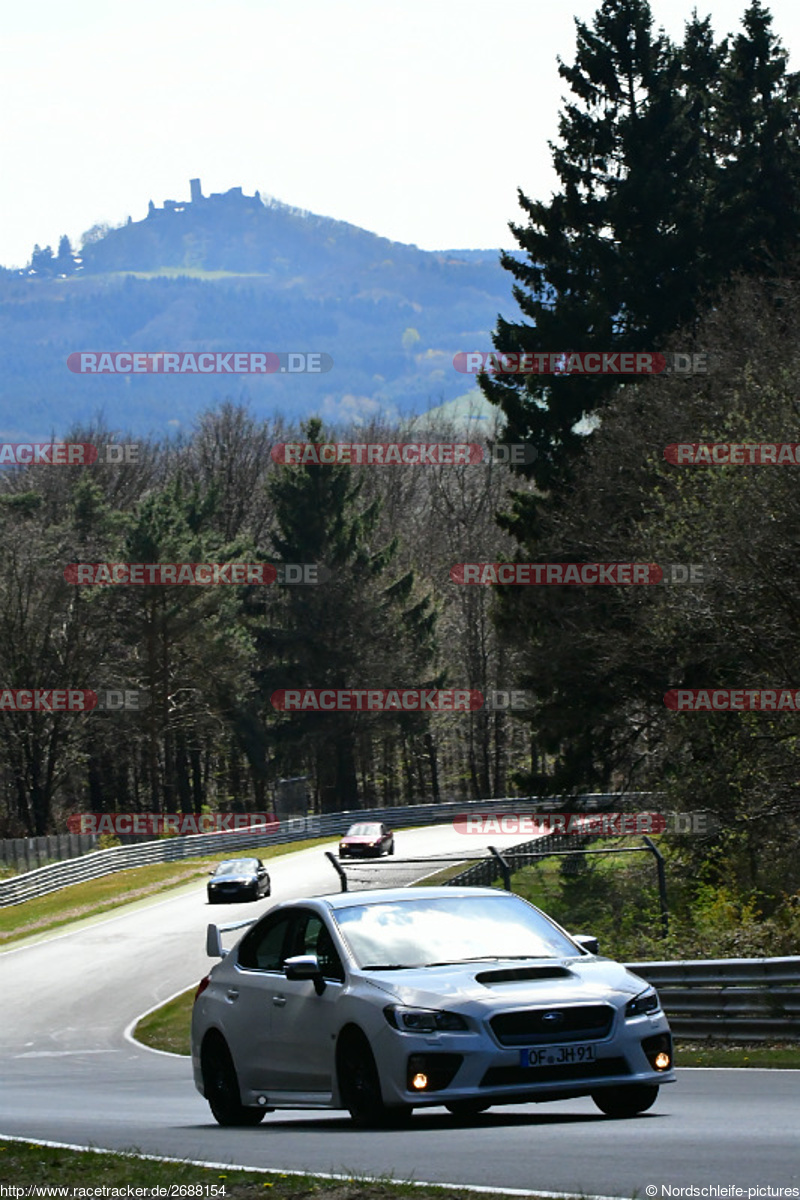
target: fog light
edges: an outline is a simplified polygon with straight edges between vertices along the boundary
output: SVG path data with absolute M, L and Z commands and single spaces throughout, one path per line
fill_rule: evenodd
M 432 1052 L 423 1054 L 414 1054 L 409 1056 L 406 1072 L 406 1087 L 408 1091 L 418 1093 L 424 1091 L 430 1093 L 448 1087 L 463 1061 L 463 1056 L 447 1053 Z
M 642 1048 L 651 1066 L 658 1071 L 666 1071 L 672 1067 L 672 1040 L 670 1035 L 665 1033 L 652 1036 L 642 1040 Z

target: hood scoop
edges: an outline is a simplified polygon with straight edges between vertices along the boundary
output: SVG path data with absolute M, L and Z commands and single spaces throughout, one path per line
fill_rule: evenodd
M 519 967 L 492 970 L 481 972 L 475 976 L 476 982 L 486 985 L 497 983 L 524 981 L 532 981 L 569 978 L 573 977 L 573 972 L 562 966 L 554 965 Z

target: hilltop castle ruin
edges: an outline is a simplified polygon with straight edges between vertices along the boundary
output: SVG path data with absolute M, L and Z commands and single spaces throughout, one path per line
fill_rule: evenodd
M 233 187 L 223 193 L 213 193 L 205 198 L 202 193 L 200 178 L 190 179 L 190 202 L 165 199 L 162 208 L 158 209 L 150 199 L 148 207 L 148 219 L 161 216 L 167 213 L 174 212 L 179 213 L 184 211 L 190 205 L 218 205 L 223 204 L 227 206 L 244 204 L 248 206 L 262 203 L 259 191 L 252 197 L 244 196 L 242 187 Z

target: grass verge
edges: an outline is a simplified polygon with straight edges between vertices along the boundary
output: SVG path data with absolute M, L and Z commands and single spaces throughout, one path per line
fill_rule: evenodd
M 690 1042 L 675 1040 L 675 1064 L 680 1067 L 728 1067 L 790 1069 L 800 1069 L 800 1044 L 780 1043 L 769 1045 L 761 1043 L 731 1044 L 710 1039 L 708 1042 Z
M 42 897 L 0 908 L 0 947 L 19 939 L 52 930 L 84 918 L 98 915 L 128 903 L 149 897 L 179 886 L 206 878 L 209 869 L 226 856 L 218 853 L 171 863 L 159 863 L 117 872 L 58 890 Z M 259 857 L 264 860 L 331 842 L 330 836 L 234 852 L 239 855 Z
M 429 1187 L 344 1176 L 336 1179 L 269 1170 L 256 1171 L 231 1167 L 200 1167 L 188 1163 L 167 1161 L 135 1155 L 65 1149 L 38 1145 L 25 1141 L 1 1141 L 0 1146 L 0 1184 L 23 1188 L 55 1185 L 80 1189 L 111 1188 L 115 1189 L 142 1188 L 142 1195 L 149 1197 L 155 1187 L 166 1189 L 163 1193 L 188 1197 L 218 1197 L 222 1200 L 296 1200 L 312 1196 L 319 1200 L 430 1200 L 474 1200 L 474 1193 L 458 1188 Z M 503 1200 L 509 1193 L 482 1192 L 482 1200 Z
M 465 871 L 471 864 L 469 860 L 465 859 L 431 874 L 411 885 L 414 887 L 420 887 L 441 886 L 447 883 L 451 879 Z
M 191 1052 L 190 1035 L 191 1012 L 197 984 L 193 984 L 189 989 L 175 997 L 140 1020 L 133 1030 L 133 1036 L 142 1043 L 155 1049 L 188 1056 Z

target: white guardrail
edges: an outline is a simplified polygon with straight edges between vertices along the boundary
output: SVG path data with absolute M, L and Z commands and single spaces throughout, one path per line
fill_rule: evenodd
M 78 858 L 41 867 L 0 882 L 0 907 L 21 903 L 71 885 L 125 869 L 152 864 L 318 837 L 338 837 L 355 821 L 383 821 L 395 828 L 441 823 L 468 812 L 491 813 L 552 810 L 555 805 L 563 805 L 565 798 L 508 798 L 409 806 L 335 813 L 284 820 L 276 832 L 266 833 L 256 828 L 244 831 L 179 836 L 92 852 Z M 570 797 L 568 801 L 581 811 L 594 811 L 622 801 L 628 802 L 645 798 L 652 799 L 652 793 L 612 793 Z
M 628 967 L 657 988 L 674 1034 L 682 1038 L 711 1038 L 732 1041 L 775 1041 L 800 1039 L 800 956 L 768 958 L 629 963 Z

